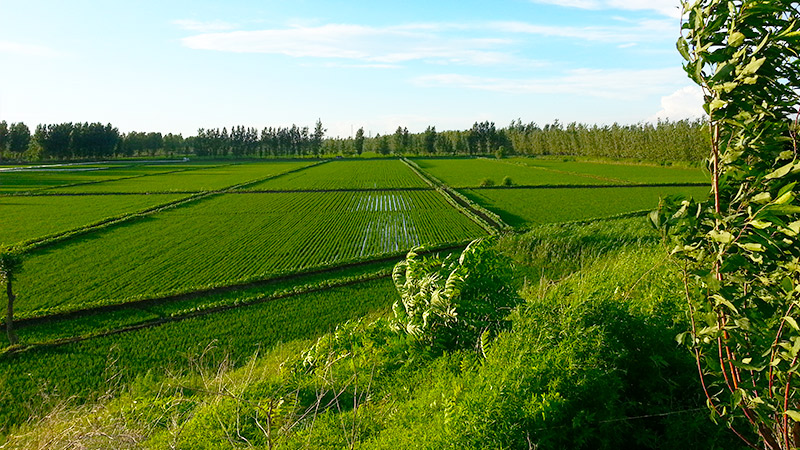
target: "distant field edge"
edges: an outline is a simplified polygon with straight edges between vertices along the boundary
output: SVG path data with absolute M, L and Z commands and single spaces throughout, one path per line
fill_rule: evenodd
M 499 186 L 459 186 L 454 189 L 486 190 L 532 189 L 591 189 L 614 188 L 633 188 L 656 187 L 711 187 L 709 183 L 691 182 L 685 183 L 656 183 L 638 184 L 634 183 L 618 184 L 579 185 L 572 184 L 556 185 L 551 184 L 543 185 L 521 185 Z

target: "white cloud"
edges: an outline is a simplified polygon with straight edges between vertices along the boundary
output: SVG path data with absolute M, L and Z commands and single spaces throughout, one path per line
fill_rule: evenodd
M 697 86 L 688 86 L 677 90 L 671 94 L 661 98 L 661 110 L 648 120 L 655 122 L 657 119 L 668 119 L 676 120 L 690 118 L 698 118 L 703 116 L 704 112 L 702 108 L 703 102 L 703 91 Z
M 681 11 L 679 0 L 530 0 L 536 3 L 547 4 L 584 9 L 599 10 L 611 9 L 624 10 L 644 10 L 653 11 L 666 16 L 679 19 Z
M 519 56 L 527 35 L 573 39 L 583 42 L 603 42 L 629 46 L 658 40 L 658 35 L 672 38 L 676 27 L 666 20 L 648 20 L 637 22 L 618 20 L 619 25 L 583 27 L 564 27 L 513 21 L 470 24 L 448 23 L 414 23 L 383 27 L 376 27 L 352 24 L 332 24 L 248 31 L 209 32 L 183 38 L 182 44 L 191 49 L 244 53 L 278 54 L 301 58 L 347 59 L 369 64 L 394 65 L 411 61 L 423 61 L 440 64 L 542 66 L 544 63 Z
M 183 38 L 182 43 L 189 48 L 244 53 L 258 53 L 281 54 L 294 57 L 329 58 L 358 60 L 372 63 L 393 64 L 417 60 L 480 65 L 508 63 L 514 59 L 510 54 L 499 49 L 512 43 L 508 39 L 448 37 L 436 32 L 442 28 L 434 24 L 417 24 L 381 28 L 348 24 L 330 24 L 322 26 L 252 31 L 236 31 L 224 33 L 208 33 Z
M 13 54 L 40 57 L 55 57 L 59 55 L 58 52 L 48 47 L 38 45 L 18 43 L 19 42 L 4 41 L 0 40 L 0 53 Z
M 189 19 L 172 20 L 172 23 L 184 30 L 198 32 L 217 32 L 233 30 L 239 27 L 235 24 L 221 21 L 210 21 L 206 22 Z
M 557 76 L 542 78 L 518 79 L 480 77 L 455 74 L 442 74 L 417 77 L 413 81 L 416 85 L 426 87 L 450 87 L 519 94 L 557 94 L 576 95 L 627 100 L 637 100 L 661 93 L 667 88 L 674 86 L 683 78 L 680 69 L 667 68 L 667 69 L 630 70 L 606 69 L 581 69 L 569 71 Z

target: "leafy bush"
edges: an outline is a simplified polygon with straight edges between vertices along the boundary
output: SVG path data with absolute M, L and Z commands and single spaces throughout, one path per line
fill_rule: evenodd
M 513 184 L 511 177 L 505 176 L 502 181 L 502 185 L 505 186 L 512 186 Z
M 483 178 L 480 183 L 480 186 L 483 187 L 491 187 L 495 185 L 495 181 L 490 178 Z
M 518 297 L 511 283 L 512 275 L 512 265 L 509 259 L 498 254 L 493 248 L 493 239 L 480 239 L 470 243 L 457 259 L 453 253 L 443 258 L 438 255 L 425 257 L 418 254 L 419 248 L 409 252 L 406 259 L 396 266 L 393 275 L 394 283 L 401 297 L 393 306 L 394 316 L 393 327 L 412 336 L 424 345 L 441 350 L 447 350 L 477 346 L 490 335 L 495 334 L 503 327 L 505 315 L 518 303 Z

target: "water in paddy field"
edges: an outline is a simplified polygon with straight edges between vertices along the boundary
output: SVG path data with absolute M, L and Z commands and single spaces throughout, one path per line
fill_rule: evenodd
M 366 256 L 371 254 L 386 253 L 404 250 L 417 245 L 421 242 L 417 229 L 410 214 L 413 209 L 413 201 L 403 195 L 378 193 L 361 195 L 350 210 L 354 212 L 379 213 L 381 214 L 369 214 L 362 236 L 357 243 L 359 257 Z

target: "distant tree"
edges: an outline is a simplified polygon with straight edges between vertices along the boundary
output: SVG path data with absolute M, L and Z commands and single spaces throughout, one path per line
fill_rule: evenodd
M 327 130 L 323 128 L 322 123 L 320 118 L 316 123 L 314 131 L 311 137 L 311 149 L 314 156 L 319 156 L 322 149 L 322 145 L 325 133 Z
M 70 152 L 70 142 L 72 137 L 73 123 L 62 123 L 60 124 L 42 124 L 38 125 L 34 134 L 33 139 L 42 149 L 42 156 L 49 158 L 62 159 L 68 159 L 71 157 Z
M 8 141 L 9 129 L 8 125 L 6 121 L 0 121 L 0 156 L 6 149 L 7 151 Z
M 376 152 L 382 155 L 387 155 L 391 152 L 389 141 L 389 136 L 376 136 L 377 143 L 376 146 Z
M 357 130 L 354 142 L 354 147 L 356 154 L 361 155 L 363 151 L 364 145 L 364 131 L 363 126 Z
M 436 152 L 435 143 L 436 145 L 437 134 L 435 126 L 428 126 L 424 134 L 423 139 L 423 146 L 425 153 L 429 154 L 433 154 Z
M 31 134 L 28 126 L 21 122 L 17 123 L 13 123 L 9 129 L 8 140 L 8 149 L 13 153 L 20 154 L 26 151 L 31 139 Z
M 18 338 L 13 328 L 13 317 L 15 296 L 12 284 L 17 274 L 21 267 L 22 259 L 19 253 L 14 249 L 6 247 L 0 247 L 0 283 L 5 284 L 6 289 L 7 301 L 6 330 L 10 345 L 14 345 L 18 343 Z
M 409 151 L 410 142 L 410 138 L 409 134 L 408 129 L 404 127 L 398 126 L 394 134 L 394 139 L 395 153 L 399 154 L 403 154 Z
M 170 133 L 163 137 L 163 146 L 166 153 L 171 156 L 179 152 L 183 149 L 184 145 L 184 139 L 181 134 L 175 135 Z

